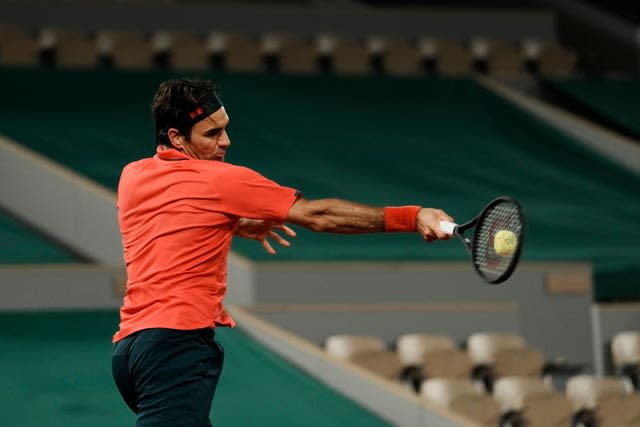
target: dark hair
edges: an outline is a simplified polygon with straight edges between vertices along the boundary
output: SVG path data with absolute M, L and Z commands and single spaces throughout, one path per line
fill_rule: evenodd
M 199 78 L 179 78 L 161 82 L 155 94 L 151 106 L 154 122 L 156 143 L 171 146 L 166 132 L 171 128 L 175 128 L 189 141 L 193 122 L 187 118 L 190 112 L 205 98 L 213 94 L 217 94 L 218 89 L 214 84 L 207 80 Z

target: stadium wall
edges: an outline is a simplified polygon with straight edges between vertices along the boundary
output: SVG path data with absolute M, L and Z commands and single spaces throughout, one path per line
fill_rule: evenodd
M 50 26 L 94 30 L 103 28 L 132 29 L 139 31 L 150 31 L 159 29 L 189 29 L 193 31 L 205 32 L 214 30 L 242 32 L 252 34 L 268 31 L 290 32 L 303 35 L 310 35 L 320 32 L 333 32 L 348 36 L 366 36 L 372 33 L 389 33 L 408 36 L 424 35 L 427 30 L 429 35 L 461 39 L 480 35 L 517 41 L 525 37 L 535 37 L 541 40 L 555 40 L 555 15 L 544 7 L 520 8 L 491 8 L 487 10 L 476 8 L 411 8 L 407 9 L 346 7 L 332 1 L 326 7 L 318 6 L 267 3 L 261 4 L 238 2 L 193 2 L 189 3 L 157 2 L 134 3 L 130 2 L 51 2 L 3 2 L 0 6 L 0 24 L 11 25 L 20 25 L 35 29 Z

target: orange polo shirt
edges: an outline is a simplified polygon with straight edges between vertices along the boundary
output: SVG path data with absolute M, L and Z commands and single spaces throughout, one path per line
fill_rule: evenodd
M 124 302 L 120 310 L 120 326 L 113 338 L 115 342 L 137 331 L 148 328 L 196 329 L 221 325 L 233 326 L 234 322 L 224 309 L 223 300 L 226 291 L 227 257 L 237 221 L 241 217 L 283 222 L 300 193 L 294 189 L 281 186 L 250 169 L 218 161 L 194 159 L 176 150 L 159 146 L 155 157 L 140 160 L 125 166 L 121 175 L 118 190 L 118 209 L 128 280 Z

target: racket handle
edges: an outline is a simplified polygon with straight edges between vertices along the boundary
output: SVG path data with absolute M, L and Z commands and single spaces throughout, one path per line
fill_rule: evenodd
M 453 234 L 454 230 L 457 225 L 458 224 L 446 221 L 442 221 L 441 220 L 440 225 L 441 230 L 448 234 Z

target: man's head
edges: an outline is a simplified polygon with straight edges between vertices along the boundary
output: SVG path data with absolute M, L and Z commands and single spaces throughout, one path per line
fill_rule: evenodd
M 155 125 L 156 141 L 158 145 L 164 145 L 178 149 L 195 158 L 214 160 L 223 160 L 224 153 L 230 142 L 225 129 L 229 121 L 227 114 L 216 93 L 216 89 L 210 81 L 194 78 L 182 78 L 166 81 L 161 83 L 153 99 L 152 109 Z

